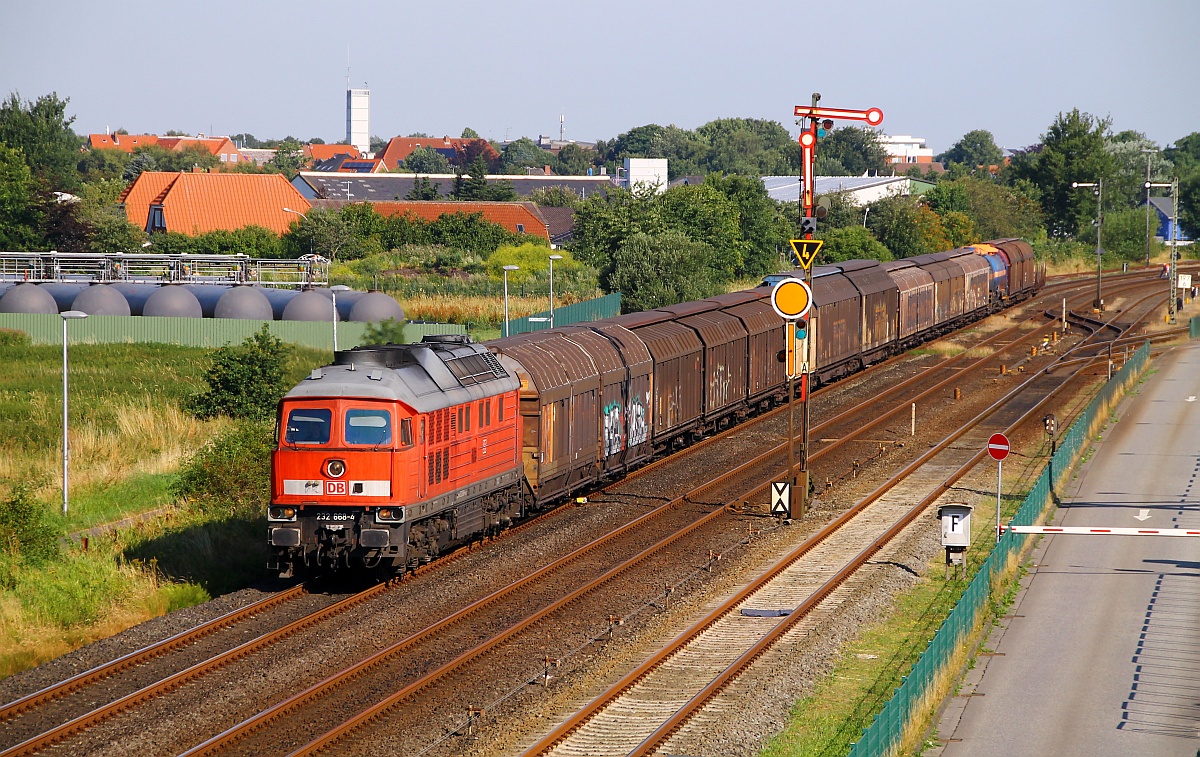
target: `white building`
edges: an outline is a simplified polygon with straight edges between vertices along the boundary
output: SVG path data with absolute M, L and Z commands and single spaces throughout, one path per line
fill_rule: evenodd
M 367 156 L 370 152 L 369 107 L 370 90 L 365 88 L 359 89 L 348 88 L 346 94 L 346 143 L 354 146 L 361 155 Z
M 933 150 L 926 147 L 924 138 L 919 138 L 908 135 L 898 135 L 894 136 L 880 135 L 878 140 L 887 153 L 889 162 L 893 164 L 910 164 L 933 163 Z
M 668 173 L 668 158 L 625 158 L 624 163 L 624 176 L 621 183 L 625 187 L 633 189 L 640 185 L 648 187 L 654 187 L 657 193 L 665 192 L 669 184 Z

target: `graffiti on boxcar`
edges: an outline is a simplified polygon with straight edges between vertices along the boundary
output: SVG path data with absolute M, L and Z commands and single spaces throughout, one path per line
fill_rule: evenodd
M 635 446 L 645 443 L 648 439 L 649 429 L 646 408 L 641 397 L 634 396 L 630 401 L 629 412 L 628 444 Z
M 618 453 L 625 448 L 625 426 L 621 402 L 615 402 L 603 407 L 603 434 L 604 456 L 608 457 Z
M 713 375 L 710 381 L 710 395 L 713 405 L 717 407 L 723 407 L 729 401 L 729 392 L 732 381 L 727 365 L 722 364 L 718 364 L 713 367 Z

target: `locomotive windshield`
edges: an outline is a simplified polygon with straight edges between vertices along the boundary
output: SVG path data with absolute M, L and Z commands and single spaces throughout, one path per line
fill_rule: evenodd
M 292 409 L 288 416 L 285 435 L 285 442 L 293 444 L 326 444 L 330 441 L 332 411 L 327 409 L 312 408 Z
M 347 445 L 372 445 L 377 446 L 390 444 L 392 440 L 391 419 L 390 413 L 386 410 L 347 409 L 345 419 L 344 439 Z

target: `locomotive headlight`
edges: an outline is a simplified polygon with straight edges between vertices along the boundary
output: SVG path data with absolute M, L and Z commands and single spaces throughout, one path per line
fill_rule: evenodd
M 382 507 L 375 511 L 375 520 L 378 522 L 403 522 L 404 518 L 404 513 L 403 508 L 397 507 Z
M 344 461 L 335 459 L 327 462 L 325 467 L 327 475 L 332 478 L 340 478 L 346 473 L 346 467 Z
M 296 513 L 295 508 L 291 507 L 279 507 L 278 506 L 269 508 L 269 518 L 272 520 L 294 520 Z
M 394 512 L 392 508 L 380 508 L 378 511 L 378 515 L 379 519 L 384 520 L 391 520 L 394 516 Z

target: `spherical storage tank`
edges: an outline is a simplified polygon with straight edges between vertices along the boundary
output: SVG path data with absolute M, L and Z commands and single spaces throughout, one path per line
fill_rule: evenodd
M 74 299 L 86 286 L 86 284 L 63 282 L 48 282 L 39 285 L 42 289 L 51 295 L 55 301 L 59 312 L 63 312 L 72 309 Z
M 349 313 L 349 321 L 375 323 L 390 319 L 400 321 L 404 320 L 404 311 L 397 301 L 392 297 L 381 292 L 370 292 L 359 298 Z
M 55 314 L 60 312 L 53 296 L 44 289 L 35 284 L 23 283 L 7 290 L 0 299 L 0 312 L 7 313 L 26 313 Z
M 215 317 L 216 306 L 220 299 L 231 287 L 224 285 L 187 284 L 183 286 L 193 294 L 201 305 L 203 317 L 210 318 Z
M 270 303 L 272 307 L 273 316 L 275 320 L 281 320 L 286 306 L 290 301 L 300 294 L 299 290 L 285 289 L 278 289 L 270 287 L 264 287 L 261 291 Z
M 76 296 L 71 308 L 92 315 L 130 316 L 131 308 L 121 292 L 110 286 L 102 284 L 93 284 L 85 289 Z
M 147 299 L 143 308 L 142 315 L 149 317 L 177 317 L 202 318 L 203 312 L 200 303 L 192 292 L 178 285 L 162 286 Z
M 125 298 L 129 306 L 131 316 L 142 316 L 144 306 L 149 297 L 161 287 L 157 284 L 118 282 L 109 286 L 120 292 Z
M 300 293 L 288 302 L 282 313 L 282 320 L 301 321 L 329 321 L 333 320 L 332 305 L 329 298 L 323 296 L 318 291 L 308 290 Z
M 215 307 L 214 318 L 264 320 L 273 320 L 273 311 L 272 306 L 260 288 L 245 286 L 236 286 L 225 292 L 220 298 Z

